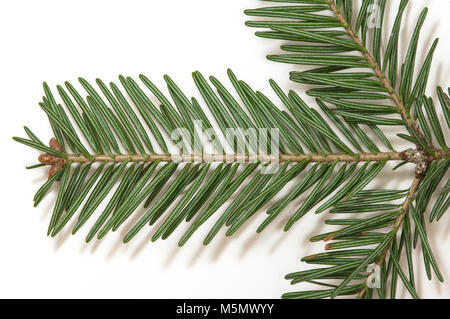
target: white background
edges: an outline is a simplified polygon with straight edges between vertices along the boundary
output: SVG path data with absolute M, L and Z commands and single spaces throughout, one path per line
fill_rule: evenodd
M 35 163 L 38 153 L 11 140 L 12 135 L 25 136 L 21 126 L 27 125 L 43 139 L 51 138 L 49 125 L 38 104 L 43 94 L 41 83 L 45 80 L 53 87 L 67 80 L 75 83 L 79 75 L 91 81 L 98 77 L 106 81 L 117 80 L 117 74 L 136 76 L 142 72 L 162 87 L 164 74 L 170 74 L 188 94 L 198 96 L 191 78 L 191 71 L 200 70 L 206 75 L 213 74 L 226 83 L 226 68 L 231 67 L 240 78 L 272 97 L 267 80 L 274 77 L 285 90 L 304 88 L 288 81 L 288 72 L 295 67 L 266 61 L 265 55 L 278 51 L 279 42 L 255 38 L 252 29 L 245 27 L 243 10 L 261 5 L 257 0 L 221 1 L 217 0 L 125 1 L 77 1 L 0 1 L 0 39 L 1 139 L 2 153 L 0 243 L 0 297 L 69 298 L 151 297 L 196 298 L 278 298 L 284 292 L 295 290 L 283 278 L 286 273 L 307 268 L 299 258 L 322 249 L 322 244 L 314 245 L 308 243 L 308 238 L 322 230 L 324 216 L 319 217 L 309 214 L 288 233 L 282 233 L 281 228 L 286 219 L 286 213 L 261 235 L 255 235 L 255 229 L 264 216 L 260 214 L 233 238 L 224 238 L 223 232 L 205 249 L 200 243 L 215 218 L 207 222 L 182 250 L 175 244 L 184 229 L 180 229 L 172 239 L 155 243 L 147 242 L 151 231 L 145 231 L 127 246 L 121 244 L 119 231 L 101 242 L 83 243 L 88 227 L 74 237 L 66 233 L 54 240 L 45 236 L 55 193 L 50 194 L 38 208 L 32 208 L 32 196 L 45 179 L 46 170 L 25 171 L 24 166 Z M 426 5 L 430 9 L 420 42 L 428 47 L 435 36 L 441 37 L 430 76 L 429 95 L 437 84 L 448 86 L 450 47 L 448 43 L 450 0 L 414 0 L 406 13 L 406 28 L 411 32 L 420 8 Z M 450 218 L 448 213 L 438 225 L 429 226 L 430 239 L 445 279 L 445 284 L 427 283 L 420 257 L 416 268 L 419 293 L 426 298 L 450 298 L 450 237 L 448 233 Z M 373 187 L 406 187 L 411 176 L 409 167 L 401 171 L 401 180 L 394 180 L 388 169 Z M 408 41 L 405 37 L 401 47 L 404 52 Z

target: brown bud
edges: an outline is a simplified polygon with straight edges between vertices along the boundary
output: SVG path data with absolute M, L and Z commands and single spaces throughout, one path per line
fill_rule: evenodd
M 39 162 L 41 162 L 43 164 L 49 165 L 53 165 L 56 161 L 56 157 L 52 155 L 45 153 L 43 154 L 41 154 L 38 158 Z
M 56 157 L 55 164 L 61 166 L 61 167 L 65 165 L 66 161 L 66 160 L 62 158 Z
M 57 164 L 53 164 L 55 165 L 52 165 L 49 171 L 48 176 L 49 179 L 57 173 L 62 167 L 62 165 Z
M 50 139 L 49 145 L 51 148 L 56 150 L 60 152 L 64 152 L 63 151 L 61 144 L 57 141 L 57 139 L 53 137 L 53 138 Z

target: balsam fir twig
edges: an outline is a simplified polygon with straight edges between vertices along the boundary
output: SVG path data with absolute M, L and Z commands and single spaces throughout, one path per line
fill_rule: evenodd
M 330 214 L 378 212 L 377 216 L 360 219 L 331 219 L 329 224 L 344 226 L 339 231 L 315 236 L 312 241 L 326 240 L 327 253 L 306 257 L 305 262 L 332 266 L 289 274 L 285 277 L 296 283 L 307 281 L 328 288 L 324 290 L 304 291 L 285 294 L 286 298 L 319 298 L 349 295 L 368 299 L 376 291 L 380 297 L 387 297 L 386 280 L 392 275 L 391 297 L 395 297 L 396 276 L 399 276 L 412 296 L 416 297 L 411 253 L 418 241 L 422 242 L 425 267 L 430 277 L 432 269 L 442 279 L 427 238 L 423 216 L 431 199 L 450 166 L 450 155 L 433 101 L 424 94 L 437 40 L 433 44 L 413 86 L 414 65 L 418 38 L 427 10 L 422 12 L 410 43 L 398 91 L 396 81 L 400 23 L 407 1 L 402 0 L 381 68 L 381 28 L 373 32 L 373 50 L 366 50 L 368 9 L 372 1 L 363 1 L 354 29 L 352 21 L 352 1 L 311 0 L 285 0 L 291 5 L 245 11 L 249 15 L 294 19 L 290 21 L 250 21 L 249 26 L 271 28 L 270 32 L 257 32 L 259 36 L 300 41 L 301 45 L 286 45 L 281 48 L 293 54 L 268 56 L 270 60 L 317 67 L 311 70 L 291 73 L 291 80 L 320 86 L 305 92 L 314 97 L 323 114 L 306 104 L 297 92 L 286 93 L 271 79 L 269 83 L 283 105 L 282 109 L 260 92 L 253 89 L 228 69 L 228 76 L 238 98 L 213 76 L 208 81 L 198 72 L 193 72 L 193 79 L 214 120 L 208 119 L 196 97 L 189 99 L 169 76 L 165 76 L 170 99 L 144 75 L 140 75 L 141 85 L 130 77 L 118 76 L 123 89 L 113 83 L 108 86 L 97 78 L 97 89 L 84 79 L 79 79 L 88 96 L 84 95 L 69 83 L 56 87 L 62 102 L 58 102 L 48 85 L 44 84 L 45 96 L 40 105 L 48 117 L 55 137 L 47 147 L 30 129 L 24 127 L 29 139 L 14 137 L 16 141 L 44 152 L 38 160 L 50 166 L 49 179 L 34 196 L 35 205 L 39 204 L 54 183 L 60 179 L 57 199 L 48 229 L 48 235 L 56 236 L 81 209 L 72 233 L 79 231 L 110 192 L 115 193 L 88 233 L 86 240 L 99 239 L 122 226 L 142 205 L 149 210 L 137 220 L 122 240 L 127 243 L 148 224 L 153 225 L 162 220 L 151 241 L 170 237 L 183 221 L 192 222 L 178 243 L 182 247 L 196 231 L 224 205 L 229 204 L 207 235 L 203 244 L 209 244 L 222 227 L 228 227 L 227 236 L 233 235 L 265 205 L 271 203 L 266 218 L 256 231 L 261 232 L 302 194 L 302 200 L 285 225 L 285 232 L 318 204 L 317 214 L 330 209 Z M 401 161 L 395 168 L 407 163 L 415 163 L 415 178 L 409 191 L 365 189 L 384 169 L 387 161 Z M 398 133 L 399 137 L 413 143 L 414 147 L 402 152 L 396 150 L 384 133 L 384 127 L 406 127 L 409 135 Z M 362 272 L 371 262 L 382 268 L 382 287 L 370 290 L 366 282 L 351 284 L 356 280 L 368 279 Z M 430 220 L 439 220 L 449 207 L 448 186 L 444 186 L 432 210 Z M 209 139 L 215 148 L 216 154 L 207 154 L 202 146 L 195 143 L 200 129 L 216 137 L 220 131 L 226 140 Z M 446 122 L 450 123 L 449 98 L 439 87 L 437 91 Z M 259 144 L 254 141 L 257 130 L 268 130 L 265 135 L 280 138 Z M 408 261 L 408 276 L 402 272 L 399 261 L 405 248 Z M 294 180 L 293 189 L 278 201 L 271 201 Z M 172 142 L 180 150 L 171 154 L 167 146 Z M 379 0 L 379 8 L 383 17 L 386 0 Z M 266 170 L 273 163 L 280 164 L 274 171 Z M 415 231 L 412 235 L 409 216 L 414 221 Z M 317 14 L 325 9 L 334 16 Z M 321 281 L 338 280 L 338 285 Z M 234 130 L 235 136 L 227 136 L 228 130 Z M 345 55 L 354 51 L 362 56 Z M 355 249 L 372 245 L 376 248 Z M 210 162 L 220 162 L 214 168 Z M 391 118 L 400 113 L 400 119 Z

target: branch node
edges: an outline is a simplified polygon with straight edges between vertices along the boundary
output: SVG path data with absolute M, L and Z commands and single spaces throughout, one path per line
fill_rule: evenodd
M 49 179 L 59 171 L 66 164 L 66 160 L 57 156 L 50 154 L 46 153 L 42 153 L 44 154 L 39 155 L 38 159 L 42 164 L 49 165 L 51 166 L 49 170 L 48 177 Z M 53 136 L 49 142 L 49 147 L 60 152 L 63 152 L 63 149 L 60 143 Z

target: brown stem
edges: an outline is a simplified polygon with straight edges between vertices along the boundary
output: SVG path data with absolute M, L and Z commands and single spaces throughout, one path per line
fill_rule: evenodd
M 344 154 L 330 154 L 325 156 L 313 154 L 305 154 L 297 155 L 283 154 L 279 156 L 271 155 L 243 155 L 237 154 L 233 155 L 211 154 L 204 154 L 203 156 L 195 155 L 178 155 L 174 154 L 170 155 L 160 154 L 136 155 L 118 155 L 114 157 L 103 155 L 97 155 L 91 160 L 83 156 L 77 156 L 69 154 L 67 160 L 77 163 L 104 162 L 111 162 L 115 163 L 122 162 L 129 159 L 133 162 L 150 162 L 159 160 L 165 162 L 170 162 L 174 161 L 183 162 L 254 162 L 259 161 L 264 163 L 269 162 L 298 162 L 309 159 L 313 162 L 332 162 L 336 161 L 343 162 L 359 162 L 382 161 L 386 159 L 390 161 L 409 161 L 414 162 L 417 155 L 420 151 L 414 150 L 408 150 L 403 152 L 360 153 L 355 156 Z M 450 151 L 444 151 L 440 150 L 435 152 L 435 156 L 426 158 L 430 161 L 450 156 Z
M 193 155 L 185 155 L 181 154 L 165 155 L 155 154 L 143 156 L 144 155 L 120 155 L 113 157 L 102 155 L 94 156 L 94 160 L 92 161 L 83 156 L 78 156 L 68 155 L 68 160 L 81 163 L 88 162 L 122 162 L 130 158 L 132 162 L 150 162 L 159 160 L 166 162 L 178 161 L 181 162 L 254 162 L 258 161 L 263 162 L 285 162 L 289 161 L 294 162 L 299 162 L 309 158 L 313 162 L 333 162 L 336 160 L 343 162 L 356 162 L 381 161 L 387 158 L 391 160 L 402 160 L 401 153 L 391 152 L 389 153 L 380 153 L 372 154 L 368 153 L 360 154 L 356 157 L 344 154 L 331 154 L 327 156 L 303 154 L 301 155 L 282 155 L 278 156 L 272 155 L 242 155 L 238 154 L 230 155 L 215 154 Z

